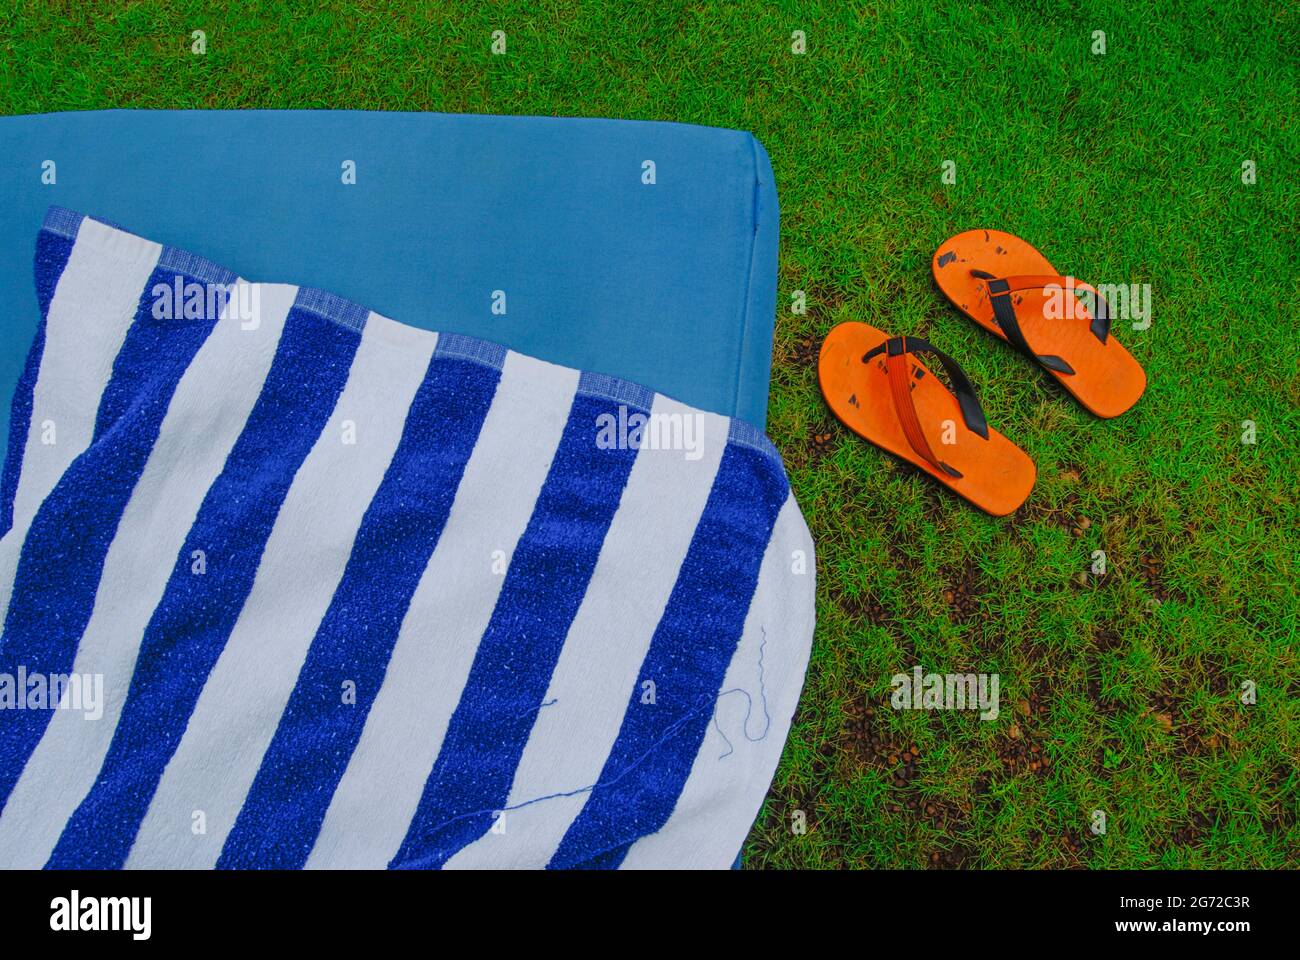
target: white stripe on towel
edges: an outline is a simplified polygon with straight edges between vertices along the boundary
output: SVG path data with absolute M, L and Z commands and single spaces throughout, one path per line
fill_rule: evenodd
M 578 372 L 508 351 L 498 387 L 441 536 L 409 606 L 381 688 L 347 768 L 335 792 L 307 868 L 384 868 L 400 847 L 420 798 L 505 577 L 493 571 L 495 550 L 507 563 L 529 520 L 565 426 L 578 381 Z
M 727 671 L 715 713 L 671 817 L 659 832 L 640 838 L 631 848 L 619 869 L 662 868 L 666 863 L 684 869 L 723 865 L 736 856 L 758 812 L 779 760 L 799 696 L 813 635 L 815 566 L 812 541 L 792 495 L 780 511 L 762 563 L 756 592 L 747 615 L 743 635 Z M 806 588 L 791 587 L 793 577 L 806 581 Z
M 490 832 L 449 859 L 447 868 L 544 868 L 588 797 L 584 789 L 598 780 L 618 732 L 654 632 L 676 582 L 728 440 L 729 420 L 715 414 L 700 414 L 704 426 L 700 460 L 688 460 L 683 449 L 641 449 L 602 548 L 592 579 L 565 643 L 540 710 L 515 775 L 500 833 Z M 656 417 L 693 417 L 694 409 L 657 395 L 651 413 Z
M 292 690 L 309 648 L 342 575 L 363 516 L 401 439 L 406 412 L 428 369 L 437 335 L 404 327 L 372 313 L 368 318 L 343 391 L 325 427 L 294 478 L 269 537 L 251 591 L 232 632 L 203 689 L 177 751 L 168 764 L 125 866 L 129 868 L 211 868 L 216 864 Z M 195 811 L 203 811 L 206 833 L 195 834 L 191 828 Z M 355 444 L 343 444 L 343 422 L 353 421 Z M 322 554 L 320 543 L 338 544 L 339 548 Z
M 78 647 L 72 673 L 104 676 L 104 716 L 90 721 L 80 711 L 56 710 L 0 816 L 0 868 L 41 868 L 53 849 L 67 821 L 95 781 L 110 744 L 127 694 L 144 632 L 176 565 L 177 557 L 205 495 L 222 468 L 255 403 L 270 366 L 296 287 L 262 286 L 259 321 L 253 330 L 234 320 L 219 320 L 179 381 L 146 464 L 128 502 L 106 556 L 92 613 Z
M 49 305 L 46 321 L 45 341 L 33 394 L 32 410 L 14 502 L 13 525 L 0 543 L 0 619 L 8 609 L 23 540 L 38 508 L 72 461 L 86 449 L 92 438 L 100 399 L 112 371 L 113 362 L 136 315 L 144 289 L 162 251 L 161 245 L 123 234 L 87 217 L 81 226 Z M 43 423 L 53 423 L 56 443 L 42 443 Z

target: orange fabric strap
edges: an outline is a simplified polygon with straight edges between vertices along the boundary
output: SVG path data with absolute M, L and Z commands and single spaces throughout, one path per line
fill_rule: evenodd
M 934 454 L 922 430 L 911 395 L 911 378 L 906 339 L 902 337 L 902 352 L 895 354 L 886 353 L 885 362 L 892 398 L 904 433 L 910 445 L 924 459 L 940 471 L 947 472 Z

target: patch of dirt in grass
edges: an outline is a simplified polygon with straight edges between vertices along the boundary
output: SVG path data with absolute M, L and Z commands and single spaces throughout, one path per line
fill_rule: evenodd
M 1104 624 L 1095 630 L 1092 637 L 1094 645 L 1099 653 L 1106 653 L 1115 651 L 1123 646 L 1123 637 L 1110 625 Z
M 1063 99 L 1059 115 L 1059 120 L 1063 122 L 1069 118 L 1081 94 L 1080 88 L 1073 87 L 1068 90 Z
M 889 798 L 884 804 L 885 812 L 904 818 L 916 827 L 924 824 L 951 841 L 939 845 L 925 854 L 927 867 L 934 869 L 956 869 L 975 864 L 976 852 L 957 838 L 965 831 L 971 803 L 958 804 L 921 797 L 918 783 L 921 749 L 918 744 L 888 729 L 882 719 L 884 708 L 866 704 L 848 718 L 844 730 L 846 753 L 853 763 L 874 769 L 883 775 L 890 788 Z
M 1080 495 L 1074 491 L 1069 491 L 1061 499 L 1060 504 L 1052 505 L 1039 498 L 1031 497 L 1010 516 L 1009 523 L 1011 530 L 1023 536 L 1024 527 L 1033 524 L 1046 524 L 1070 531 L 1081 529 L 1082 517 L 1079 509 Z
M 1047 773 L 1052 763 L 1042 744 L 1043 735 L 1039 728 L 1039 724 L 1046 721 L 1048 707 L 1045 694 L 1035 689 L 1025 698 L 1018 699 L 1014 704 L 1014 718 L 1006 732 L 995 741 L 994 748 L 1004 777 L 1014 777 L 1026 773 L 1042 776 Z
M 1159 604 L 1163 604 L 1171 600 L 1180 601 L 1185 599 L 1175 590 L 1167 585 L 1164 576 L 1163 560 L 1153 555 L 1148 555 L 1139 561 L 1140 574 L 1148 593 Z
M 888 730 L 879 717 L 876 706 L 867 703 L 851 713 L 845 726 L 845 735 L 850 753 L 857 762 L 875 768 L 885 774 L 890 783 L 897 787 L 905 787 L 916 775 L 920 749 L 914 744 L 906 742 L 896 733 Z
M 1058 522 L 1064 528 L 1068 528 L 1074 538 L 1083 538 L 1088 534 L 1093 525 L 1093 520 L 1080 510 L 1076 504 L 1072 504 L 1068 510 L 1059 511 Z
M 850 714 L 844 729 L 849 754 L 856 763 L 873 768 L 884 774 L 889 783 L 896 787 L 904 787 L 916 776 L 920 750 L 887 728 L 880 719 L 875 705 L 867 704 Z
M 1025 667 L 1041 668 L 1049 670 L 1060 665 L 1061 659 L 1050 651 L 1039 635 L 1031 634 L 1022 638 L 1019 644 L 1019 653 Z
M 1059 835 L 1054 832 L 1044 833 L 1036 829 L 1029 832 L 1028 839 L 1033 848 L 1044 848 L 1057 851 L 1061 862 L 1050 862 L 1048 866 L 1075 868 L 1088 866 L 1090 851 L 1088 843 L 1090 836 L 1086 830 L 1078 828 L 1066 828 Z M 1000 777 L 993 773 L 983 772 L 977 777 L 974 788 L 975 796 L 986 796 Z M 987 802 L 996 811 L 1000 804 L 998 800 L 991 798 Z
M 944 801 L 931 799 L 919 802 L 917 809 L 919 814 L 934 828 L 941 832 L 950 833 L 965 823 L 966 816 L 969 812 L 969 803 L 964 804 L 966 809 L 962 809 L 958 806 Z
M 945 576 L 945 580 L 948 584 L 942 594 L 944 602 L 949 608 L 949 617 L 955 625 L 963 625 L 973 619 L 978 610 L 978 600 L 984 593 L 982 578 L 977 568 L 970 566 Z
M 1193 811 L 1190 815 L 1188 821 L 1174 828 L 1170 836 L 1169 843 L 1178 846 L 1194 846 L 1200 843 L 1214 825 L 1214 819 L 1209 815 L 1200 811 Z
M 1186 756 L 1196 756 L 1217 751 L 1221 744 L 1218 734 L 1210 733 L 1201 726 L 1188 723 L 1183 725 L 1179 742 L 1179 749 Z
M 1271 792 L 1276 793 L 1281 799 L 1277 805 L 1278 809 L 1276 814 L 1263 820 L 1263 829 L 1270 835 L 1287 833 L 1294 828 L 1297 821 L 1297 810 L 1300 809 L 1295 789 L 1287 789 L 1288 782 L 1294 775 L 1294 768 L 1287 764 L 1279 764 L 1273 770 L 1268 783 Z M 1292 850 L 1290 859 L 1293 865 L 1300 860 L 1300 850 Z
M 1089 658 L 1087 674 L 1087 693 L 1099 712 L 1104 716 L 1113 718 L 1118 715 L 1122 707 L 1122 702 L 1105 696 L 1101 686 L 1099 669 L 1094 658 Z
M 1295 768 L 1287 764 L 1278 764 L 1273 770 L 1268 784 L 1275 790 L 1280 791 L 1284 789 L 1288 781 L 1295 776 Z
M 1047 693 L 1039 688 L 1035 688 L 1030 692 L 1028 697 L 1017 700 L 1015 707 L 1017 714 L 1025 719 L 1027 725 L 1031 726 L 1043 719 L 1048 712 Z
M 1030 773 L 1041 776 L 1046 774 L 1051 764 L 1050 758 L 1037 741 L 1025 736 L 1018 738 L 1010 736 L 1004 741 L 998 744 L 997 753 L 1004 770 L 1008 776 L 1015 776 L 1025 773 Z
M 796 812 L 802 811 L 806 833 L 812 833 L 821 827 L 815 817 L 814 796 L 810 793 L 799 795 L 774 792 L 769 793 L 765 807 L 766 813 L 760 823 L 761 829 L 751 830 L 749 852 L 760 856 L 771 848 L 774 844 L 769 838 L 782 832 L 789 833 L 793 828 Z
M 962 869 L 976 865 L 976 852 L 968 846 L 960 843 L 952 847 L 934 850 L 929 854 L 928 865 L 930 869 Z
M 906 553 L 900 548 L 895 540 L 891 539 L 884 544 L 892 567 L 899 572 L 914 576 L 921 572 L 921 566 L 920 561 Z
M 830 424 L 825 423 L 811 427 L 805 442 L 805 454 L 802 466 L 808 467 L 815 466 L 831 452 L 836 448 L 838 441 L 838 430 Z
M 814 336 L 809 336 L 797 340 L 789 352 L 788 363 L 794 365 L 800 370 L 815 370 L 819 359 L 822 340 Z
M 894 623 L 894 619 L 875 596 L 870 594 L 862 594 L 851 596 L 843 592 L 837 592 L 834 596 L 835 602 L 844 613 L 857 623 L 868 624 L 887 629 Z
M 1222 658 L 1214 654 L 1208 654 L 1201 659 L 1206 673 L 1208 690 L 1211 694 L 1217 697 L 1225 697 L 1231 695 L 1235 689 L 1235 685 L 1229 675 L 1227 667 Z
M 956 838 L 965 833 L 971 808 L 970 801 L 956 804 L 934 799 L 924 800 L 917 798 L 908 798 L 916 800 L 916 817 L 924 821 L 936 832 L 953 839 L 953 843 L 934 848 L 927 855 L 926 860 L 928 869 L 963 869 L 977 864 L 977 852 Z
M 1221 744 L 1218 735 L 1208 730 L 1187 708 L 1185 701 L 1172 694 L 1161 694 L 1153 699 L 1146 712 L 1155 720 L 1159 727 L 1173 736 L 1176 752 L 1185 757 L 1192 757 L 1217 750 Z
M 1071 868 L 1077 869 L 1087 867 L 1089 862 L 1089 847 L 1088 842 L 1091 835 L 1085 829 L 1071 828 L 1066 830 L 1060 839 L 1060 846 Z
M 1150 702 L 1145 712 L 1153 717 L 1161 728 L 1167 731 L 1172 731 L 1177 722 L 1178 717 L 1181 712 L 1181 705 L 1174 697 L 1166 694 L 1161 694 L 1154 697 Z

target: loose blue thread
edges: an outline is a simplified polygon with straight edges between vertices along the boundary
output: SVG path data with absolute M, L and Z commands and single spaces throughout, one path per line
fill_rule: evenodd
M 557 699 L 554 698 L 548 701 L 544 701 L 535 708 L 531 708 L 520 713 L 511 719 L 519 719 L 530 714 L 540 713 L 541 710 L 546 707 L 556 703 Z
M 467 812 L 440 823 L 431 833 L 435 833 L 461 820 L 486 814 L 494 817 L 552 799 L 571 797 L 619 782 L 677 733 L 681 727 L 700 713 L 707 698 L 702 697 L 697 708 L 689 712 L 670 727 L 668 731 L 635 761 L 613 778 L 569 791 L 556 792 L 504 807 Z M 761 628 L 761 637 L 758 654 L 759 695 L 764 717 L 764 730 L 758 737 L 748 735 L 748 721 L 753 711 L 753 699 L 747 690 L 737 687 L 722 692 L 715 698 L 712 717 L 715 728 L 728 746 L 728 750 L 717 759 L 724 759 L 735 751 L 732 743 L 721 730 L 717 720 L 717 703 L 727 694 L 740 693 L 746 697 L 747 709 L 742 731 L 747 741 L 753 743 L 765 740 L 771 728 L 771 717 L 768 711 L 764 679 L 764 651 L 767 641 L 765 628 Z M 429 857 L 403 863 L 401 868 L 417 868 Z M 557 699 L 543 702 L 536 710 L 525 711 L 521 716 L 555 704 Z M 623 845 L 621 841 L 596 854 L 597 856 Z
M 495 808 L 468 812 L 449 819 L 439 824 L 430 834 L 435 834 L 450 825 L 464 819 L 483 815 L 498 816 L 503 813 L 520 809 L 553 799 L 570 797 L 589 792 L 599 787 L 614 785 L 630 773 L 661 746 L 669 740 L 689 721 L 703 712 L 707 697 L 701 697 L 698 706 L 686 714 L 670 727 L 666 733 L 635 761 L 613 778 L 573 790 L 553 793 L 501 808 Z M 431 856 L 400 864 L 401 868 L 417 868 Z M 611 849 L 622 844 L 615 844 Z
M 739 693 L 744 695 L 747 701 L 747 710 L 742 726 L 742 732 L 748 742 L 755 743 L 766 739 L 771 727 L 771 718 L 768 711 L 765 691 L 763 655 L 766 642 L 766 629 L 761 627 L 761 639 L 758 653 L 759 695 L 762 705 L 765 724 L 762 734 L 757 737 L 751 737 L 748 733 L 748 723 L 753 707 L 753 700 L 748 691 L 739 687 L 730 689 L 719 694 L 715 703 L 713 715 L 713 723 L 717 732 L 727 744 L 727 751 L 719 756 L 718 760 L 724 759 L 734 753 L 734 747 L 731 741 L 722 730 L 717 718 L 717 703 L 725 696 L 732 693 Z

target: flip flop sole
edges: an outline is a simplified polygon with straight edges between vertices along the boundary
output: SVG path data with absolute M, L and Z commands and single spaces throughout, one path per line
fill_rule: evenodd
M 1064 374 L 1048 369 L 1083 406 L 1098 417 L 1112 418 L 1132 408 L 1146 388 L 1146 376 L 1142 367 L 1111 333 L 1103 345 L 1089 329 L 1092 316 L 1085 303 L 1076 300 L 1070 307 L 1075 315 L 1064 318 L 1047 314 L 1048 294 L 1037 289 L 1012 292 L 1017 321 L 1027 342 L 1039 353 L 1060 356 L 1076 373 Z M 996 277 L 1054 275 L 1061 273 L 1036 248 L 1015 235 L 995 230 L 970 230 L 950 238 L 941 245 L 932 260 L 932 274 L 943 295 L 979 325 L 1005 341 L 1005 336 L 997 323 L 985 283 L 970 273 L 978 269 Z
M 991 427 L 987 440 L 967 428 L 957 398 L 915 356 L 909 356 L 912 398 L 922 430 L 930 440 L 936 456 L 963 475 L 955 478 L 934 467 L 909 445 L 893 401 L 883 356 L 863 364 L 863 355 L 888 339 L 888 334 L 862 322 L 845 322 L 832 329 L 822 345 L 818 366 L 819 382 L 826 401 L 839 420 L 864 439 L 910 463 L 986 512 L 1000 517 L 1012 513 L 1026 500 L 1036 479 L 1036 466 L 1025 452 Z

